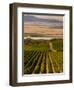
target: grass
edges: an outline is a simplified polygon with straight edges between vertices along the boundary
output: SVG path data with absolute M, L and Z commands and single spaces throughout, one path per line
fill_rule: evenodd
M 61 39 L 55 39 L 51 40 L 51 41 L 53 45 L 53 48 L 59 51 L 63 51 L 63 40 Z

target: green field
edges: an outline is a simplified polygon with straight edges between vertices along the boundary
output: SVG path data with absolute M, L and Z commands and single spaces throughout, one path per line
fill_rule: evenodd
M 39 40 L 25 39 L 24 42 L 24 74 L 38 74 L 53 73 L 62 73 L 63 71 L 63 40 L 61 39 L 45 40 Z

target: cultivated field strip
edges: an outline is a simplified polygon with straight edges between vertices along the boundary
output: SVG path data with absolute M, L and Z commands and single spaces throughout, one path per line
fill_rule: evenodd
M 45 73 L 59 73 L 63 72 L 63 69 L 61 67 L 63 66 L 61 65 L 62 63 L 63 56 L 62 58 L 60 54 L 59 57 L 57 55 L 59 54 L 55 52 L 50 51 L 52 52 L 46 51 L 42 51 L 44 52 L 38 51 L 33 51 L 35 52 L 31 51 L 29 51 L 25 53 L 28 55 L 24 55 L 25 59 L 25 62 L 23 63 L 27 62 L 24 66 L 24 74 L 37 74 L 42 73 L 40 74 Z M 61 54 L 62 54 L 61 50 L 60 53 Z
M 40 72 L 40 68 L 43 56 L 42 52 L 37 63 L 32 73 L 39 73 Z
M 50 53 L 53 63 L 56 63 L 54 65 L 56 72 L 60 72 L 59 73 L 63 71 L 63 63 L 62 65 L 63 61 L 63 57 L 62 52 L 57 53 L 59 52 L 54 53 L 56 52 L 52 52 Z M 54 54 L 54 58 L 53 56 Z M 57 60 L 56 61 L 56 59 L 57 59 Z
M 31 56 L 35 54 L 35 51 L 32 51 L 28 52 L 30 51 L 25 51 L 24 54 L 24 60 L 25 58 L 24 64 L 25 66 L 28 62 L 29 59 L 30 61 Z
M 38 61 L 40 54 L 40 52 L 36 52 L 36 54 L 34 54 L 34 55 L 28 62 L 25 66 L 24 69 L 24 73 L 28 73 L 28 74 L 32 73 L 34 68 L 35 68 L 36 64 Z

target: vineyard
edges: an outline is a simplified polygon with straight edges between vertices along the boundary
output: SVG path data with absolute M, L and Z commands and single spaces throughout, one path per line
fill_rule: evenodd
M 38 74 L 53 73 L 62 73 L 63 71 L 63 40 L 61 39 L 56 40 L 58 39 L 56 39 L 48 41 L 49 40 L 35 40 L 27 39 L 25 40 L 24 41 L 24 74 Z

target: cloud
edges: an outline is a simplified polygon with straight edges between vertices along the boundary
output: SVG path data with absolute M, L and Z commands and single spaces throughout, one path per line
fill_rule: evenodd
M 63 28 L 63 16 L 54 16 L 48 15 L 50 16 L 44 15 L 34 15 L 30 14 L 32 15 L 28 14 L 24 14 L 24 23 L 28 23 L 34 25 L 32 24 L 42 25 L 40 26 L 45 25 L 49 27 L 62 28 Z

